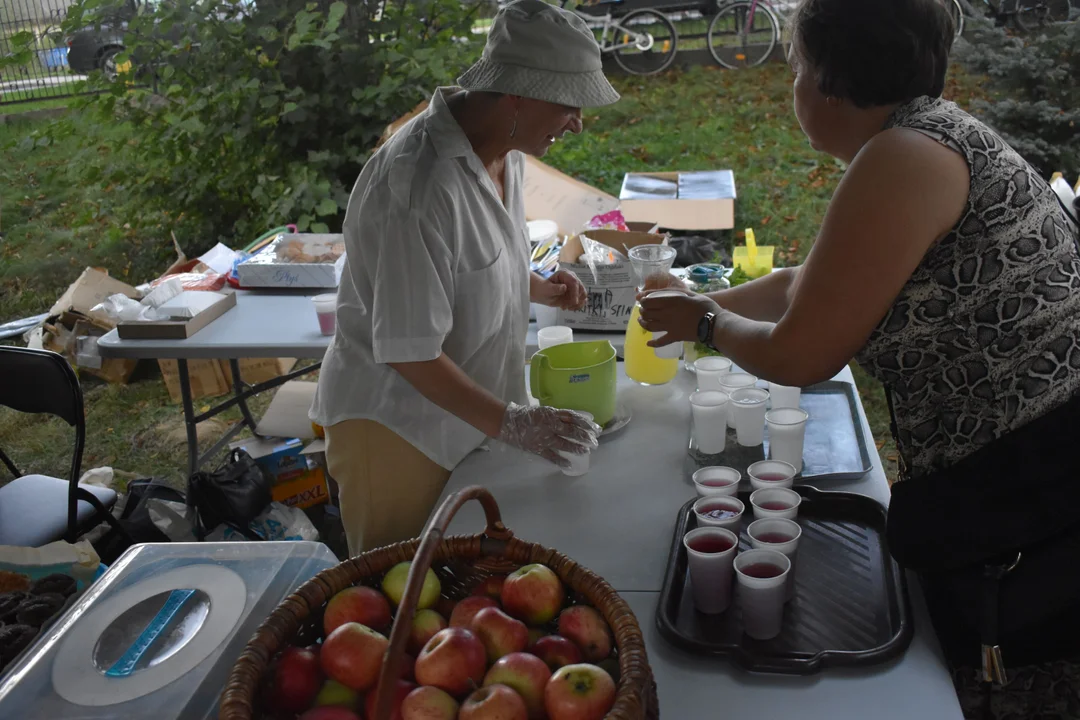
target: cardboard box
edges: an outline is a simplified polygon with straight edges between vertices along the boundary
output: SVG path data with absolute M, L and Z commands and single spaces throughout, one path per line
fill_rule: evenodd
M 558 323 L 575 329 L 609 331 L 625 331 L 636 300 L 637 288 L 633 270 L 628 260 L 621 259 L 614 264 L 598 266 L 595 276 L 589 265 L 579 263 L 578 259 L 584 251 L 579 235 L 568 240 L 560 255 L 560 267 L 575 273 L 585 287 L 587 299 L 584 311 L 558 311 Z M 617 250 L 624 256 L 628 249 L 642 244 L 661 244 L 666 236 L 652 233 L 622 232 L 607 230 L 595 230 L 584 233 L 587 237 Z
M 544 164 L 539 160 L 529 156 L 526 160 L 524 183 L 524 195 L 527 220 L 547 219 L 557 222 L 562 233 L 571 235 L 580 231 L 595 216 L 609 212 L 619 207 L 619 200 Z
M 274 379 L 290 372 L 297 363 L 297 359 L 291 358 L 245 358 L 238 361 L 242 381 L 250 385 L 254 385 Z M 220 361 L 226 385 L 232 387 L 232 374 L 230 364 L 227 360 Z
M 221 295 L 220 299 L 191 318 L 182 320 L 169 320 L 122 322 L 116 328 L 121 339 L 186 339 L 211 323 L 237 304 L 236 295 L 232 292 L 214 294 Z M 185 291 L 185 293 L 200 293 L 203 291 Z
M 67 312 L 75 312 L 90 318 L 111 330 L 114 324 L 107 315 L 92 312 L 92 308 L 115 294 L 122 294 L 136 299 L 140 296 L 135 288 L 111 277 L 103 270 L 87 267 L 56 302 L 49 312 L 49 316 L 59 316 Z
M 225 380 L 220 361 L 216 360 L 188 360 L 187 363 L 192 399 L 195 400 L 223 395 L 229 391 L 230 386 Z M 172 401 L 178 403 L 182 401 L 178 365 L 178 361 L 171 359 L 159 359 L 158 363 L 165 384 Z
M 77 312 L 69 311 L 44 323 L 41 339 L 42 347 L 64 356 L 72 366 L 111 383 L 123 384 L 129 380 L 138 364 L 138 360 L 114 358 L 110 359 L 102 358 L 97 350 L 96 340 L 112 329 L 112 325 L 106 320 L 92 319 Z
M 266 473 L 273 483 L 282 483 L 299 477 L 309 471 L 313 464 L 308 462 L 308 457 L 302 453 L 304 446 L 304 442 L 297 438 L 251 438 L 230 443 L 230 448 L 242 447 Z
M 193 399 L 216 397 L 230 393 L 232 385 L 232 374 L 228 360 L 187 360 L 188 369 Z M 296 363 L 296 359 L 255 358 L 239 360 L 241 376 L 246 383 L 253 385 L 273 379 L 289 372 Z M 162 376 L 172 401 L 178 403 L 182 400 L 181 396 L 177 361 L 163 359 L 158 361 Z
M 303 509 L 330 502 L 329 493 L 324 472 L 321 467 L 314 467 L 301 475 L 287 481 L 276 484 L 271 488 L 272 499 L 285 505 Z
M 237 265 L 237 276 L 241 286 L 247 288 L 265 287 L 286 288 L 336 288 L 339 284 L 346 257 L 343 250 L 343 236 L 339 234 L 282 234 L 272 243 L 247 260 Z M 340 254 L 333 261 L 309 262 L 280 259 L 278 247 L 289 242 L 307 246 L 341 246 Z
M 734 206 L 736 195 L 733 171 L 728 170 L 695 172 L 627 173 L 620 194 L 620 209 L 628 222 L 654 222 L 661 228 L 676 230 L 706 230 L 729 229 L 734 228 Z

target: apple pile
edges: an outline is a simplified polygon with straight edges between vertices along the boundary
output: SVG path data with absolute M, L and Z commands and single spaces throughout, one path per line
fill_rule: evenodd
M 530 564 L 506 576 L 489 577 L 458 603 L 441 596 L 441 584 L 434 572 L 428 570 L 411 627 L 403 671 L 394 692 L 391 720 L 601 720 L 611 708 L 617 688 L 610 672 L 619 672 L 611 631 L 598 611 L 586 605 L 566 605 L 566 592 L 555 572 L 541 564 Z M 287 648 L 277 657 L 265 689 L 265 705 L 274 717 L 307 720 L 373 720 L 376 687 L 393 621 L 393 610 L 403 598 L 410 562 L 395 565 L 382 579 L 381 590 L 362 586 L 349 587 L 331 598 L 323 613 L 321 642 Z

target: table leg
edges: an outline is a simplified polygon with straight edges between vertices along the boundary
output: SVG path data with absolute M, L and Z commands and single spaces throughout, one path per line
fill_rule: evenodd
M 254 419 L 246 402 L 245 385 L 241 377 L 238 359 L 232 358 L 229 361 L 232 375 L 234 396 L 237 400 L 237 404 L 243 417 L 243 421 L 255 437 L 262 437 L 257 431 L 257 423 Z
M 195 418 L 186 358 L 177 359 L 184 417 L 188 449 L 188 478 L 198 470 L 198 445 L 197 422 Z

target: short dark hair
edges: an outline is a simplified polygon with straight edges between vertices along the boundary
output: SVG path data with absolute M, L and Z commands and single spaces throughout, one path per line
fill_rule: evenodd
M 816 75 L 819 88 L 824 94 L 849 100 L 861 108 L 906 102 L 924 95 L 939 97 L 943 93 L 954 31 L 953 21 L 941 0 L 802 0 L 794 16 L 793 38 L 797 57 L 804 61 Z

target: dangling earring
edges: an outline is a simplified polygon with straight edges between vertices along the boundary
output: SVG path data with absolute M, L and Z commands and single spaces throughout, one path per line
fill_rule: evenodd
M 518 117 L 516 113 L 515 115 L 513 125 L 509 135 L 511 139 L 515 138 L 516 134 L 517 127 L 518 121 Z
M 832 107 L 839 107 L 842 103 L 842 99 L 838 97 L 829 95 L 826 100 L 828 105 Z

